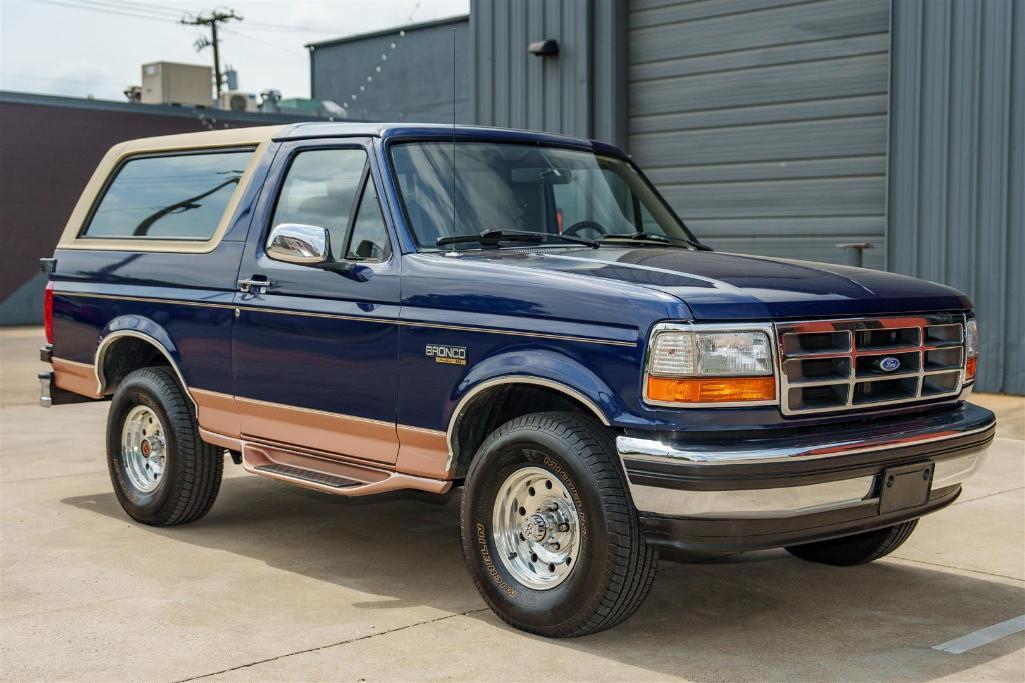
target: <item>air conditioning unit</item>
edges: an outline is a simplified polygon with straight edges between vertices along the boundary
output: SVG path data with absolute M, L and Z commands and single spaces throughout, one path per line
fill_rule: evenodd
M 220 108 L 226 110 L 242 112 L 255 112 L 259 111 L 256 94 L 240 91 L 226 91 L 221 94 L 219 104 Z
M 212 69 L 207 66 L 172 63 L 168 62 L 157 62 L 142 65 L 141 104 L 163 104 L 210 107 L 212 103 L 211 93 Z

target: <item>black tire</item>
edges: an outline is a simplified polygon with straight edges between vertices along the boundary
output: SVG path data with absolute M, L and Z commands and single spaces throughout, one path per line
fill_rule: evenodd
M 114 491 L 122 507 L 134 519 L 150 526 L 170 526 L 192 522 L 204 516 L 210 509 L 219 491 L 223 470 L 223 451 L 200 440 L 192 404 L 171 369 L 166 367 L 149 367 L 132 372 L 121 382 L 112 399 L 107 425 L 107 460 Z M 134 485 L 127 471 L 121 444 L 124 421 L 136 406 L 145 406 L 155 413 L 163 429 L 166 455 L 163 474 L 154 490 L 146 492 Z
M 787 551 L 799 558 L 807 561 L 836 566 L 852 566 L 868 563 L 891 553 L 907 540 L 917 525 L 918 520 L 914 519 L 900 524 L 864 533 L 806 544 L 786 547 Z
M 461 508 L 461 532 L 464 557 L 477 589 L 500 619 L 519 629 L 547 637 L 572 637 L 590 634 L 615 626 L 633 614 L 642 603 L 651 586 L 657 566 L 657 551 L 646 544 L 609 429 L 575 413 L 535 413 L 511 420 L 491 434 L 477 452 L 466 477 Z M 493 527 L 493 510 L 500 488 L 511 474 L 525 467 L 535 467 L 551 473 L 570 494 L 578 513 L 580 542 L 569 575 L 555 587 L 537 590 L 516 579 L 499 557 Z

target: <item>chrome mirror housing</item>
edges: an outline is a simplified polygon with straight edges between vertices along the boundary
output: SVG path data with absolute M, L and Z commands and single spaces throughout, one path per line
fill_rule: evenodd
M 327 262 L 330 257 L 330 236 L 326 228 L 317 226 L 294 223 L 282 223 L 273 228 L 267 241 L 266 250 L 269 257 L 276 260 L 303 265 L 318 266 Z

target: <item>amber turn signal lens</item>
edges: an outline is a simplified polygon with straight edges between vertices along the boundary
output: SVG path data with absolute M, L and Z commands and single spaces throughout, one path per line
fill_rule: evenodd
M 775 400 L 775 379 L 771 377 L 707 378 L 671 378 L 649 377 L 647 387 L 647 398 L 654 401 L 680 403 L 709 403 Z
M 966 380 L 969 380 L 973 379 L 976 373 L 977 363 L 977 357 L 972 357 L 967 360 L 966 367 Z

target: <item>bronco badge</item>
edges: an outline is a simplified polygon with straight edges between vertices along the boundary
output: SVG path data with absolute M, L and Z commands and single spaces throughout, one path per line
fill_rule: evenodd
M 426 356 L 434 358 L 436 363 L 440 363 L 458 365 L 466 365 L 467 361 L 467 352 L 466 347 L 437 345 L 426 345 Z

